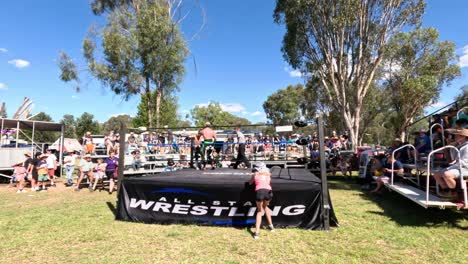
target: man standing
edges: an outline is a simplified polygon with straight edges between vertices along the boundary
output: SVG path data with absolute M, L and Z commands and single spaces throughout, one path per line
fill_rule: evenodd
M 209 145 L 213 145 L 216 140 L 216 135 L 215 131 L 211 128 L 211 123 L 206 121 L 205 126 L 203 129 L 199 131 L 198 135 L 203 138 L 201 151 L 203 164 L 203 169 L 206 169 L 206 161 L 207 157 L 206 153 L 206 149 Z M 214 165 L 212 162 L 212 169 L 214 169 Z
M 236 162 L 234 166 L 235 169 L 237 169 L 240 163 L 243 161 L 246 167 L 246 168 L 250 168 L 250 163 L 246 156 L 245 155 L 245 144 L 246 140 L 244 134 L 241 132 L 239 127 L 237 127 L 236 130 L 238 140 L 238 154 Z

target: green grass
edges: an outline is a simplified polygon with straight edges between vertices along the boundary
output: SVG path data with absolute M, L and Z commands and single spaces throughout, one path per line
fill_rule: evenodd
M 85 190 L 75 194 L 71 189 L 63 190 L 52 189 L 47 193 L 35 193 L 17 194 L 12 190 L 0 185 L 0 263 L 209 263 L 436 263 L 468 263 L 468 213 L 448 210 L 426 210 L 394 193 L 387 193 L 382 196 L 371 196 L 360 191 L 358 185 L 342 181 L 334 181 L 330 183 L 332 203 L 341 226 L 327 232 L 296 229 L 280 229 L 273 233 L 262 231 L 258 241 L 253 240 L 247 229 L 182 225 L 151 225 L 114 221 L 113 209 L 116 197 L 103 192 L 90 193 Z

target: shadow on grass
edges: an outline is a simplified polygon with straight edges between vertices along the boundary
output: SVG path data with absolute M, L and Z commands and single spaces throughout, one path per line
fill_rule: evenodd
M 109 209 L 110 209 L 114 216 L 115 217 L 117 213 L 117 210 L 114 204 L 115 203 L 107 202 L 106 203 L 107 205 Z
M 446 225 L 464 230 L 468 230 L 468 226 L 463 226 L 459 224 L 464 220 L 468 220 L 468 214 L 465 210 L 457 211 L 450 209 L 446 209 L 444 210 L 436 208 L 432 208 L 426 209 L 400 195 L 396 193 L 388 191 L 381 195 L 373 195 L 369 193 L 361 193 L 360 196 L 364 199 L 369 200 L 375 203 L 384 210 L 383 212 L 377 211 L 368 211 L 369 213 L 379 215 L 390 217 L 395 222 L 402 226 L 413 226 L 436 227 Z
M 356 191 L 360 190 L 360 186 L 357 184 L 356 180 L 352 179 L 345 179 L 341 178 L 340 180 L 335 179 L 331 180 L 328 181 L 328 185 L 329 189 L 338 190 L 352 190 Z
M 468 230 L 468 225 L 461 225 L 461 222 L 468 221 L 468 210 L 463 210 L 457 211 L 453 209 L 447 209 L 443 210 L 436 208 L 432 208 L 426 209 L 409 200 L 395 192 L 386 192 L 380 195 L 375 195 L 360 190 L 360 185 L 354 181 L 340 180 L 342 181 L 334 180 L 329 182 L 329 188 L 337 190 L 351 190 L 360 192 L 358 195 L 363 199 L 371 201 L 379 206 L 384 211 L 367 211 L 368 213 L 378 215 L 385 216 L 390 218 L 401 226 L 412 226 L 435 227 L 446 225 L 452 227 L 458 228 L 462 230 Z

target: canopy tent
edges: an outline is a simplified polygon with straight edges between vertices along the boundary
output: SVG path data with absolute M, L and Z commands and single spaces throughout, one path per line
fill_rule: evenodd
M 68 153 L 76 151 L 81 151 L 83 148 L 77 139 L 64 138 L 63 142 L 63 146 L 64 147 L 60 148 L 60 139 L 58 139 L 48 148 L 60 151 L 68 152 Z
M 19 120 L 3 118 L 0 118 L 1 131 L 2 130 L 6 129 L 4 128 L 21 129 L 26 129 L 31 130 L 33 129 L 41 131 L 56 131 L 60 132 L 62 131 L 62 127 L 63 125 L 59 123 L 48 122 L 44 121 L 24 120 Z

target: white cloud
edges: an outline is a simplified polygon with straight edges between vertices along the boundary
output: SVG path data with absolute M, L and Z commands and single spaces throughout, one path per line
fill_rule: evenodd
M 284 69 L 284 71 L 288 73 L 290 77 L 296 78 L 301 77 L 304 75 L 298 70 L 294 70 L 289 67 L 290 66 L 285 66 Z
M 467 45 L 463 47 L 463 52 L 459 59 L 459 63 L 460 67 L 468 67 L 468 45 Z
M 264 115 L 264 112 L 258 111 L 256 111 L 250 114 L 252 116 L 260 116 Z
M 445 106 L 448 105 L 447 103 L 443 102 L 436 102 L 438 103 L 434 103 L 428 106 L 430 108 L 440 108 Z
M 2 83 L 0 83 L 0 91 L 3 90 L 8 90 L 8 88 L 6 84 Z
M 245 107 L 241 104 L 237 103 L 224 103 L 226 104 L 220 103 L 220 106 L 222 110 L 230 113 L 241 113 L 246 112 L 246 111 Z M 196 105 L 196 106 L 201 107 L 206 107 L 210 104 L 208 103 L 201 103 Z
M 5 53 L 9 51 L 5 48 L 0 48 L 0 53 Z
M 16 60 L 12 60 L 8 61 L 8 63 L 13 65 L 18 68 L 24 68 L 30 66 L 30 62 L 25 60 L 19 59 L 14 59 Z
M 229 112 L 232 113 L 241 113 L 245 111 L 245 107 L 242 105 L 238 103 L 228 103 L 226 104 L 220 104 L 221 107 L 223 111 Z
M 73 95 L 72 94 L 71 98 L 77 100 L 81 99 L 80 98 L 79 96 Z
M 130 117 L 130 114 L 126 113 L 117 113 L 109 115 L 109 118 L 114 117 L 115 117 L 123 115 L 129 115 Z

